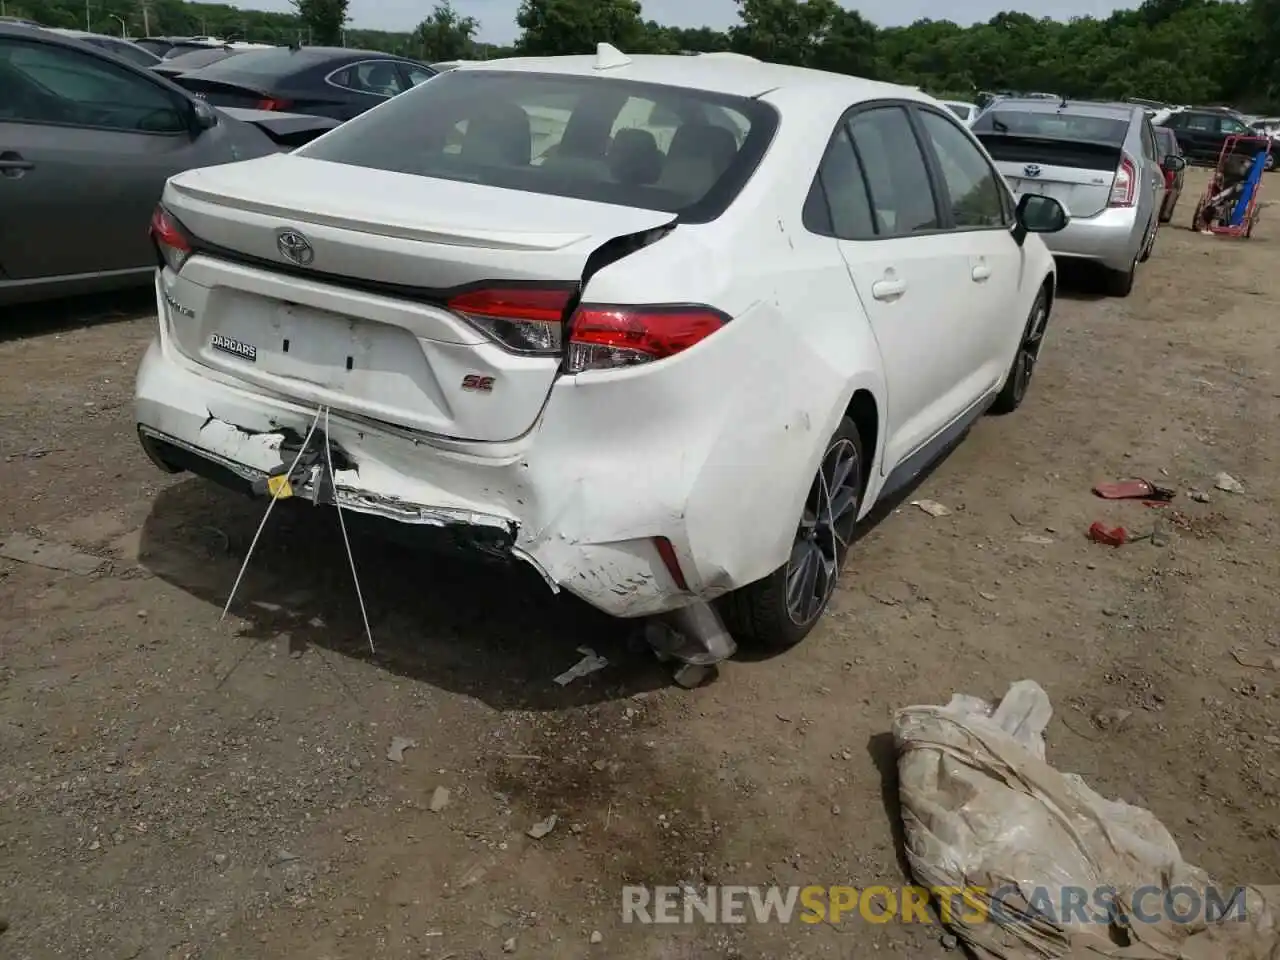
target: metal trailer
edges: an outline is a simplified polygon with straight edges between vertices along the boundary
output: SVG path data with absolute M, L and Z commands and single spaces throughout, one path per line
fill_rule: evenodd
M 1272 145 L 1271 137 L 1231 135 L 1225 140 L 1214 171 L 1193 215 L 1192 230 L 1234 237 L 1250 237 L 1258 220 L 1262 178 L 1270 160 Z

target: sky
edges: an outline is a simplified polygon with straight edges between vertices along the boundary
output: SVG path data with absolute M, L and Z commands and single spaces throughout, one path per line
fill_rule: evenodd
M 1018 7 L 1018 0 L 955 0 L 943 8 L 936 0 L 864 0 L 860 3 L 844 3 L 880 27 L 905 25 L 925 17 L 944 18 L 963 24 L 986 21 L 997 13 Z M 642 0 L 644 17 L 666 25 L 686 27 L 708 26 L 724 28 L 738 21 L 733 0 Z M 429 0 L 350 0 L 351 27 L 367 29 L 410 30 L 427 15 L 434 4 Z M 478 39 L 496 43 L 509 43 L 518 32 L 513 19 L 520 0 L 452 0 L 455 9 L 478 20 L 481 26 Z M 1062 19 L 1086 15 L 1105 17 L 1118 8 L 1137 5 L 1107 0 L 1021 0 L 1022 4 L 1033 7 L 1025 12 Z M 293 11 L 288 0 L 239 0 L 237 6 L 269 10 Z

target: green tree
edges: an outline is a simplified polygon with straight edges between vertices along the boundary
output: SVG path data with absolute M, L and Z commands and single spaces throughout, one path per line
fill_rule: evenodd
M 524 31 L 515 46 L 521 54 L 539 56 L 591 53 L 598 42 L 607 42 L 626 52 L 649 52 L 654 40 L 641 16 L 641 4 L 636 0 L 522 0 L 517 16 L 517 25 Z
M 729 30 L 732 49 L 743 54 L 774 62 L 808 67 L 816 62 L 818 50 L 829 40 L 837 20 L 844 11 L 834 0 L 737 0 L 742 23 Z
M 348 20 L 348 0 L 291 0 L 304 29 L 308 30 L 308 42 L 318 45 L 337 45 L 342 42 L 344 28 Z
M 459 15 L 449 0 L 442 0 L 433 10 L 431 15 L 417 26 L 413 33 L 416 49 L 425 61 L 444 61 L 473 59 L 475 54 L 474 38 L 480 26 L 478 21 L 472 17 Z

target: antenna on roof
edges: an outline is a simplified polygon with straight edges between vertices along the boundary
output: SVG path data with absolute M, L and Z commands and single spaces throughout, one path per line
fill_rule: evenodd
M 602 42 L 597 44 L 596 60 L 593 69 L 598 70 L 606 70 L 625 66 L 632 63 L 630 58 L 611 44 Z

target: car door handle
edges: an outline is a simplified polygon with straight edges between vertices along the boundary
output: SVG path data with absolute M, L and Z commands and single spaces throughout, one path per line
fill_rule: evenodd
M 19 153 L 12 151 L 0 151 L 0 171 L 8 174 L 12 170 L 15 174 L 19 174 L 23 171 L 33 169 L 34 165 L 32 162 L 25 160 Z
M 906 284 L 900 280 L 886 280 L 876 281 L 872 286 L 872 294 L 875 299 L 883 301 L 892 301 L 902 296 L 906 290 Z
M 991 277 L 991 269 L 985 264 L 977 264 L 972 269 L 971 273 L 972 279 L 976 282 L 984 282 Z

